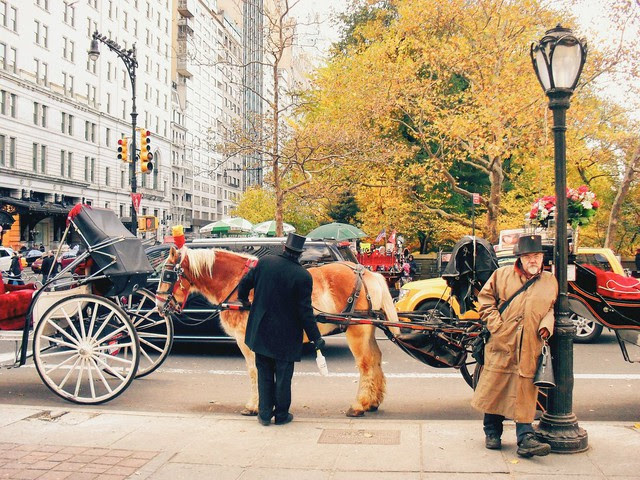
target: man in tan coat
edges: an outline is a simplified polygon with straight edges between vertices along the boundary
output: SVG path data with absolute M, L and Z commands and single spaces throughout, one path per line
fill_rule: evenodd
M 485 347 L 485 364 L 472 400 L 472 406 L 484 413 L 485 446 L 490 449 L 500 449 L 504 418 L 515 420 L 518 446 L 517 454 L 524 457 L 548 455 L 550 446 L 537 440 L 532 425 L 535 414 L 538 389 L 533 383 L 538 360 L 544 340 L 552 334 L 554 323 L 554 305 L 558 291 L 557 281 L 551 273 L 543 271 L 543 253 L 540 235 L 521 236 L 515 250 L 518 258 L 514 265 L 502 267 L 495 271 L 479 294 L 480 314 L 491 335 Z M 532 278 L 537 278 L 526 289 L 513 298 L 501 315 L 498 309 Z

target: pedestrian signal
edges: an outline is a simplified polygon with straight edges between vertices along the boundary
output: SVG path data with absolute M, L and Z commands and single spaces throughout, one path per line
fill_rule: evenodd
M 144 128 L 140 130 L 140 150 L 141 172 L 148 174 L 152 172 L 153 168 L 153 154 L 151 153 L 150 138 L 150 133 L 152 133 Z
M 122 161 L 123 162 L 129 162 L 128 153 L 128 139 L 126 138 L 122 138 L 118 140 L 118 159 Z
M 144 232 L 150 231 L 154 231 L 158 229 L 159 221 L 157 217 L 150 215 L 145 215 L 138 217 L 138 230 Z

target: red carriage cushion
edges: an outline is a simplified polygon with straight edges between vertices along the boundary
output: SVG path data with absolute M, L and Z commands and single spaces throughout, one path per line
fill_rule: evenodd
M 597 292 L 604 296 L 621 300 L 640 301 L 640 280 L 611 272 L 604 271 L 591 265 L 583 265 L 592 271 L 596 274 L 597 284 Z
M 24 324 L 25 316 L 29 307 L 34 291 L 36 287 L 33 283 L 25 285 L 5 285 L 2 281 L 2 276 L 0 273 L 0 330 L 12 330 L 21 328 Z

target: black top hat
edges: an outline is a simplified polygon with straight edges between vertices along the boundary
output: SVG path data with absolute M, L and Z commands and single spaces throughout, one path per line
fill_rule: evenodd
M 537 253 L 543 253 L 542 243 L 540 235 L 523 235 L 519 237 L 517 247 L 514 249 L 514 253 L 519 256 L 526 254 Z
M 303 251 L 303 247 L 306 240 L 306 237 L 294 233 L 290 233 L 287 237 L 286 243 L 285 244 L 285 248 L 293 252 L 300 253 Z

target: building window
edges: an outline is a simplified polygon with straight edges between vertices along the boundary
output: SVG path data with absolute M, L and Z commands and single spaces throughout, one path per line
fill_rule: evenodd
M 74 116 L 63 112 L 61 114 L 61 129 L 62 133 L 65 133 L 69 135 L 73 135 L 73 130 Z
M 96 97 L 96 87 L 91 85 L 87 83 L 86 85 L 87 89 L 87 101 L 88 105 L 95 107 L 97 106 Z
M 63 72 L 63 86 L 64 94 L 69 96 L 73 96 L 74 92 L 74 77 L 71 75 L 65 72 Z
M 6 140 L 6 136 L 4 135 L 0 135 L 0 166 L 5 166 L 5 160 Z
M 97 68 L 97 62 L 89 57 L 88 55 L 87 57 L 86 70 L 91 73 L 96 74 Z
M 106 127 L 105 138 L 105 142 L 106 146 L 110 146 L 111 142 L 111 129 L 107 128 Z
M 33 171 L 37 173 L 45 173 L 46 169 L 46 154 L 47 146 L 36 143 L 33 143 L 32 153 L 33 157 L 33 164 L 32 162 Z
M 95 158 L 87 156 L 85 156 L 85 175 L 84 180 L 88 182 L 92 182 L 93 183 L 95 179 Z
M 16 137 L 10 137 L 9 146 L 9 165 L 7 166 L 14 168 L 16 165 L 16 141 L 17 143 Z
M 106 109 L 107 113 L 111 114 L 111 94 L 109 93 L 107 93 Z
M 6 27 L 15 32 L 17 32 L 17 10 L 15 7 L 9 6 L 5 0 L 0 0 L 0 24 L 5 27 Z
M 36 83 L 46 86 L 48 85 L 48 64 L 38 59 L 35 59 L 36 73 Z
M 47 121 L 48 107 L 44 105 L 34 102 L 34 106 L 33 119 L 35 125 L 38 125 L 43 127 L 47 127 Z
M 65 37 L 63 37 L 63 57 L 67 60 L 71 62 L 74 62 L 75 47 L 75 42 Z
M 16 73 L 16 63 L 17 53 L 16 49 L 8 46 L 4 43 L 0 42 L 0 68 L 9 72 Z
M 35 43 L 45 48 L 48 48 L 48 27 L 37 20 L 34 21 L 35 27 Z
M 106 186 L 110 186 L 110 167 L 106 167 L 105 170 L 105 184 Z
M 126 185 L 126 172 L 123 170 L 121 170 L 120 174 L 120 188 L 122 188 L 124 189 Z M 121 215 L 122 217 L 122 213 L 121 211 Z
M 36 4 L 40 7 L 47 11 L 49 10 L 49 0 L 36 0 Z
M 16 110 L 17 96 L 11 93 L 1 89 L 0 94 L 0 114 L 9 116 L 15 118 L 16 116 Z
M 64 3 L 64 22 L 68 24 L 73 27 L 75 26 L 75 6 L 70 4 L 66 1 Z M 89 4 L 91 4 L 91 0 L 89 2 Z
M 122 119 L 125 119 L 126 121 L 126 101 L 124 100 L 122 100 Z

